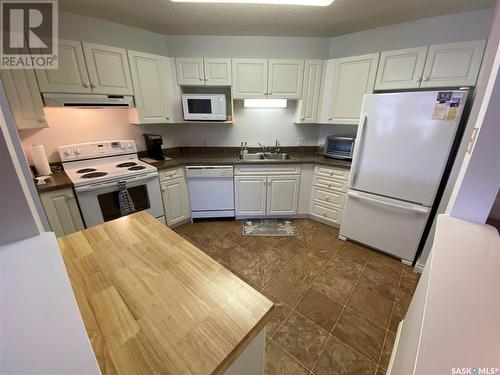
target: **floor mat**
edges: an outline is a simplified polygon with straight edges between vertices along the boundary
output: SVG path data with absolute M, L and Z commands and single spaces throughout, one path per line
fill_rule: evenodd
M 242 223 L 242 234 L 245 236 L 299 236 L 300 232 L 296 225 L 289 219 L 245 219 Z

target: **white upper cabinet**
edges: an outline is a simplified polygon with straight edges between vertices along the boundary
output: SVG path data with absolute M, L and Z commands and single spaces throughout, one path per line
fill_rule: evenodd
M 291 215 L 297 213 L 299 196 L 300 180 L 300 175 L 295 176 L 268 176 L 267 203 L 267 215 Z
M 125 95 L 132 95 L 133 93 L 127 54 L 125 49 L 83 42 L 83 49 L 89 75 L 92 92 L 98 94 Z
M 323 64 L 321 76 L 322 76 L 321 83 L 319 99 L 319 104 L 317 116 L 317 123 L 330 123 L 333 121 L 332 104 L 332 99 L 334 78 L 336 59 L 329 59 L 331 60 L 326 60 Z
M 204 58 L 204 74 L 205 84 L 208 86 L 231 86 L 232 79 L 231 68 L 231 59 L 225 58 Z
M 179 85 L 186 86 L 201 86 L 205 85 L 210 86 L 230 86 L 232 81 L 231 76 L 231 59 L 227 58 L 176 58 L 177 82 Z
M 204 85 L 204 65 L 203 58 L 176 58 L 177 81 L 179 85 Z
M 67 93 L 91 93 L 90 83 L 85 62 L 82 46 L 80 41 L 63 40 L 59 39 L 58 65 L 58 69 L 36 70 L 36 76 L 38 81 L 40 92 Z
M 252 98 L 266 98 L 268 93 L 267 89 L 268 83 L 268 59 L 232 59 L 233 89 L 233 98 L 237 99 Z
M 430 88 L 433 87 L 475 86 L 481 64 L 485 46 L 485 41 L 472 41 L 468 42 L 453 43 L 436 45 L 430 45 L 428 53 L 423 75 L 423 79 L 420 87 Z
M 337 59 L 335 63 L 335 68 L 333 82 L 331 119 L 331 123 L 358 125 L 362 103 L 364 95 L 373 92 L 378 61 L 379 59 L 379 53 L 360 56 Z
M 303 84 L 302 95 L 302 99 L 300 105 L 299 118 L 297 122 L 314 123 L 317 121 L 317 117 L 320 98 L 321 78 L 322 78 L 323 60 L 306 60 L 305 63 Z
M 17 129 L 28 129 L 43 128 L 48 126 L 45 117 L 43 109 L 43 104 L 33 69 L 2 69 L 0 72 L 11 111 L 13 115 Z
M 160 123 L 169 121 L 170 117 L 168 112 L 167 103 L 169 99 L 169 94 L 167 90 L 168 69 L 169 59 L 166 57 L 128 50 L 128 54 L 134 92 L 136 108 L 138 115 L 138 123 Z
M 428 47 L 421 47 L 395 50 L 391 51 L 385 51 L 381 53 L 375 85 L 375 90 L 387 90 L 411 88 L 419 88 L 422 78 Z
M 276 59 L 271 59 L 269 62 L 269 70 L 268 95 L 273 98 L 292 99 L 299 99 L 302 95 L 302 90 L 304 66 L 304 60 Z
M 233 96 L 235 99 L 258 98 L 300 99 L 302 95 L 302 85 L 304 65 L 304 60 L 282 59 L 233 59 Z

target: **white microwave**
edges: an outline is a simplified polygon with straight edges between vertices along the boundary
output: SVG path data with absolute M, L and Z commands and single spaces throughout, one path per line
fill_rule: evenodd
M 182 97 L 184 117 L 185 120 L 196 120 L 219 121 L 227 121 L 226 104 L 226 98 L 224 94 L 183 94 Z

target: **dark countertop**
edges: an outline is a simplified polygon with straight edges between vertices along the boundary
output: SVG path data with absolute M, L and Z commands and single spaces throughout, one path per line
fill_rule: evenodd
M 60 172 L 53 173 L 50 177 L 46 179 L 46 183 L 42 185 L 37 185 L 35 179 L 35 183 L 38 193 L 60 189 L 68 187 L 72 187 L 73 185 L 70 179 L 66 173 L 64 171 Z
M 312 147 L 297 147 L 283 148 L 282 151 L 290 154 L 292 159 L 282 160 L 238 160 L 239 148 L 214 147 L 186 148 L 179 149 L 167 149 L 167 154 L 172 159 L 152 162 L 141 157 L 139 158 L 159 169 L 164 169 L 188 165 L 261 165 L 284 164 L 319 164 L 329 166 L 349 169 L 351 166 L 351 162 L 329 159 L 314 153 Z M 46 179 L 46 184 L 40 185 L 35 184 L 39 193 L 60 189 L 68 187 L 72 187 L 72 183 L 67 174 L 63 171 L 53 173 L 50 177 Z M 146 156 L 141 151 L 138 156 Z M 257 150 L 250 150 L 251 153 Z
M 311 148 L 297 148 L 296 152 L 293 147 L 281 150 L 290 154 L 291 158 L 286 160 L 238 160 L 239 148 L 226 148 L 227 151 L 223 151 L 222 148 L 184 148 L 180 151 L 176 150 L 170 153 L 167 149 L 167 155 L 172 158 L 168 160 L 155 161 L 140 159 L 160 169 L 164 169 L 187 165 L 261 165 L 284 164 L 318 164 L 335 167 L 350 169 L 351 162 L 326 158 L 320 155 L 314 154 Z M 249 151 L 254 152 L 255 150 Z

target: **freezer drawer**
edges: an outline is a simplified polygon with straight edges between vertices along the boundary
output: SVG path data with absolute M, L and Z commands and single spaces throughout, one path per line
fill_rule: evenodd
M 393 199 L 378 196 L 349 190 L 347 196 L 340 232 L 341 236 L 364 244 L 410 262 L 413 261 L 416 251 L 429 215 L 430 209 L 426 207 Z

